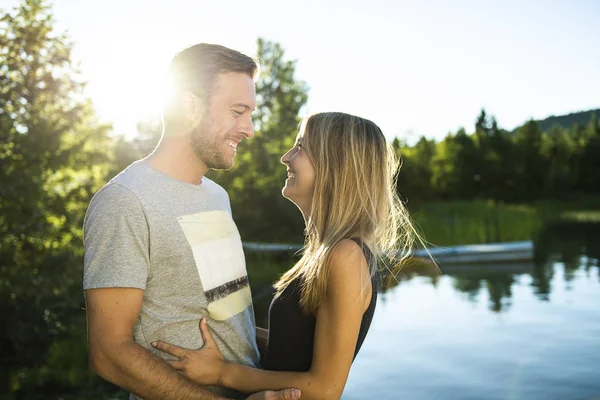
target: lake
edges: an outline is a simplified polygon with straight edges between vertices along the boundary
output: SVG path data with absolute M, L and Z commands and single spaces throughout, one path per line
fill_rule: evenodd
M 442 266 L 443 275 L 436 278 L 415 275 L 380 294 L 373 324 L 363 346 L 352 367 L 343 399 L 458 399 L 462 400 L 501 399 L 600 399 L 600 268 L 598 264 L 598 226 L 594 224 L 593 231 L 557 226 L 543 233 L 536 244 L 537 260 L 525 263 Z M 257 320 L 264 321 L 267 301 L 257 301 Z
M 531 266 L 523 265 L 519 273 L 512 265 L 508 272 L 501 272 L 502 265 L 493 280 L 489 274 L 478 277 L 475 271 L 468 274 L 473 285 L 464 290 L 464 271 L 446 273 L 433 284 L 429 277 L 415 277 L 380 295 L 372 328 L 352 368 L 343 399 L 591 399 L 600 397 L 600 276 L 596 261 L 582 257 L 580 267 L 569 271 L 561 261 L 551 262 L 551 294 L 539 293 Z M 510 281 L 509 285 L 493 284 Z M 497 293 L 503 293 L 499 303 Z

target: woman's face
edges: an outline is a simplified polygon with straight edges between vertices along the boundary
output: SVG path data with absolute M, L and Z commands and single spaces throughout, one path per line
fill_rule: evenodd
M 297 205 L 306 217 L 311 205 L 315 186 L 316 175 L 315 169 L 306 151 L 303 147 L 303 136 L 300 132 L 294 145 L 289 151 L 285 153 L 281 159 L 282 163 L 287 166 L 288 176 L 282 191 L 282 195 Z

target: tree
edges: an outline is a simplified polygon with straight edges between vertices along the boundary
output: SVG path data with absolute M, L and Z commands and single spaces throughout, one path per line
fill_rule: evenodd
M 542 148 L 543 157 L 548 160 L 548 168 L 545 176 L 544 187 L 544 194 L 546 197 L 559 198 L 571 193 L 575 189 L 576 177 L 572 172 L 572 165 L 571 160 L 575 153 L 575 146 L 572 138 L 569 132 L 557 125 L 554 125 L 543 139 Z
M 516 157 L 517 171 L 517 179 L 520 184 L 517 188 L 516 200 L 532 200 L 540 198 L 542 194 L 545 178 L 546 164 L 542 154 L 542 133 L 534 120 L 530 120 L 517 130 L 515 138 L 515 144 L 517 147 Z
M 123 135 L 117 136 L 114 140 L 114 146 L 113 150 L 114 158 L 114 162 L 109 174 L 111 178 L 123 170 L 133 162 L 149 155 L 159 143 L 162 133 L 162 121 L 160 117 L 156 116 L 138 122 L 137 127 L 138 134 L 135 138 L 127 140 Z
M 393 146 L 401 157 L 402 165 L 398 178 L 398 190 L 402 198 L 406 199 L 408 207 L 411 207 L 424 201 L 433 200 L 434 196 L 431 180 L 432 180 L 432 161 L 436 153 L 436 144 L 434 140 L 429 140 L 422 136 L 414 147 L 402 146 L 398 139 L 394 139 Z
M 433 165 L 432 179 L 433 187 L 437 191 L 441 199 L 470 199 L 477 195 L 475 183 L 481 178 L 476 167 L 478 158 L 477 149 L 471 136 L 467 135 L 464 129 L 461 128 L 455 135 L 450 134 L 438 145 L 438 149 L 435 156 L 432 161 Z
M 301 108 L 306 104 L 308 88 L 305 83 L 295 79 L 296 61 L 286 60 L 283 48 L 278 44 L 259 38 L 257 42 L 257 57 L 261 63 L 261 71 L 257 86 L 257 109 L 254 116 L 255 130 L 255 138 L 241 143 L 235 162 L 236 166 L 229 172 L 211 172 L 210 175 L 229 192 L 235 220 L 239 227 L 244 241 L 303 241 L 303 224 L 301 216 L 295 207 L 280 194 L 286 178 L 286 168 L 280 162 L 280 158 L 294 143 L 300 122 L 299 115 Z
M 0 313 L 7 327 L 0 332 L 0 345 L 4 364 L 10 366 L 0 377 L 0 394 L 16 389 L 22 394 L 26 393 L 25 385 L 44 385 L 47 394 L 51 395 L 52 387 L 68 385 L 76 374 L 85 373 L 85 358 L 78 360 L 84 363 L 70 376 L 59 370 L 37 368 L 52 362 L 54 349 L 72 335 L 84 336 L 80 328 L 83 320 L 81 284 L 82 262 L 81 229 L 83 217 L 90 197 L 102 183 L 109 164 L 109 126 L 97 124 L 90 103 L 82 97 L 82 84 L 71 61 L 71 46 L 65 35 L 54 35 L 51 11 L 45 0 L 25 0 L 11 12 L 3 12 L 0 18 L 0 132 Z
M 581 191 L 588 193 L 600 193 L 600 175 L 598 172 L 600 169 L 600 124 L 594 113 L 586 128 L 586 136 L 587 140 L 585 146 L 582 150 L 579 166 L 579 186 Z

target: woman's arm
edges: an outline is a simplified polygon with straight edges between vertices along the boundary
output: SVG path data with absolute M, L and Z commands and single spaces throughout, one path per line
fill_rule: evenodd
M 303 399 L 339 399 L 345 386 L 354 354 L 362 318 L 372 296 L 371 280 L 366 260 L 361 249 L 354 241 L 345 240 L 333 249 L 327 293 L 317 312 L 312 365 L 308 372 L 284 372 L 261 370 L 225 361 L 219 351 L 205 321 L 201 321 L 200 328 L 204 341 L 204 347 L 195 351 L 160 342 L 152 344 L 157 348 L 178 357 L 179 361 L 167 361 L 170 365 L 187 377 L 201 384 L 225 386 L 247 393 L 259 392 L 266 389 L 275 390 L 287 388 L 299 388 Z
M 293 387 L 301 390 L 303 399 L 339 399 L 344 389 L 354 355 L 362 317 L 370 301 L 371 296 L 377 293 L 371 293 L 371 281 L 366 260 L 361 249 L 354 241 L 346 240 L 338 245 L 332 254 L 331 267 L 326 297 L 318 309 L 316 324 L 312 366 L 308 372 L 280 372 L 261 370 L 232 363 L 226 362 L 221 372 L 219 384 L 245 392 L 253 392 L 268 389 L 279 389 Z

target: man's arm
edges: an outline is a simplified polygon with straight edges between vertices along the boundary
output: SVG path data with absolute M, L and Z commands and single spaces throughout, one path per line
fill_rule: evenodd
M 128 288 L 103 288 L 86 290 L 86 297 L 90 364 L 97 374 L 120 387 L 148 400 L 159 399 L 163 400 L 196 399 L 223 399 L 210 393 L 177 372 L 161 359 L 133 341 L 133 328 L 140 311 L 144 293 L 142 289 Z

